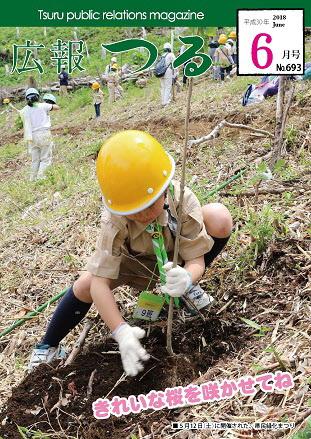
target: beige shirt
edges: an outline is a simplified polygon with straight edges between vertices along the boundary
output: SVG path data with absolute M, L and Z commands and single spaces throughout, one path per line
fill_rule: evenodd
M 220 65 L 222 67 L 226 67 L 231 65 L 232 64 L 232 60 L 231 55 L 228 48 L 224 45 L 220 45 L 215 51 L 214 58 L 215 59 L 215 63 Z
M 93 91 L 93 104 L 100 104 L 104 101 L 103 100 L 104 95 L 101 89 L 98 89 L 98 91 Z
M 138 272 L 133 269 L 134 263 L 147 266 L 152 272 L 155 268 L 156 262 L 150 233 L 145 230 L 147 225 L 130 220 L 125 217 L 112 214 L 105 207 L 102 214 L 101 230 L 94 253 L 89 260 L 86 269 L 94 275 L 111 279 L 118 279 L 121 265 L 126 267 L 125 271 Z M 197 258 L 209 252 L 214 244 L 213 240 L 207 233 L 203 222 L 202 209 L 198 199 L 190 189 L 186 187 L 184 197 L 183 211 L 179 255 L 179 263 Z M 157 219 L 158 223 L 163 226 L 163 234 L 169 261 L 173 259 L 174 245 L 174 238 L 168 226 L 168 210 L 164 210 Z M 168 203 L 172 216 L 176 218 L 176 210 L 179 200 L 179 183 L 173 181 L 174 189 L 174 202 L 168 190 Z

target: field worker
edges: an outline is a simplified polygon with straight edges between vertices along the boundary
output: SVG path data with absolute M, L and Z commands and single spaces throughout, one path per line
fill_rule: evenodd
M 59 90 L 59 94 L 62 96 L 66 96 L 68 95 L 68 91 L 67 88 L 69 84 L 69 76 L 65 69 L 65 65 L 61 67 L 61 72 L 59 75 L 59 83 L 60 85 Z
M 44 94 L 43 98 L 42 98 L 44 102 L 50 104 L 55 105 L 56 103 L 56 98 L 53 94 L 47 93 L 45 94 Z
M 104 77 L 108 76 L 109 72 L 110 74 L 111 69 L 114 64 L 117 64 L 117 59 L 114 55 L 113 57 L 111 57 L 110 63 L 106 66 L 104 74 Z
M 225 46 L 227 47 L 229 55 L 232 57 L 234 50 L 234 43 L 232 39 L 228 38 Z
M 172 48 L 170 43 L 165 43 L 163 47 L 164 47 L 164 52 L 162 56 L 166 57 L 165 58 L 166 70 L 164 75 L 160 78 L 161 96 L 161 104 L 164 106 L 169 104 L 171 100 L 172 89 L 173 81 L 177 73 L 173 67 L 173 63 L 175 59 L 175 55 L 172 52 Z
M 51 123 L 49 113 L 53 110 L 59 110 L 60 107 L 54 103 L 39 103 L 39 92 L 34 88 L 30 88 L 26 90 L 26 98 L 27 104 L 20 112 L 24 128 L 24 139 L 28 145 L 28 149 L 32 159 L 31 172 L 30 180 L 32 181 L 44 178 L 45 171 L 52 164 L 52 155 L 53 143 L 50 128 L 51 130 Z
M 214 36 L 210 36 L 210 40 L 208 45 L 209 49 L 209 55 L 211 58 L 214 63 L 214 55 L 217 47 L 219 47 L 219 43 L 216 41 Z
M 111 64 L 113 65 L 109 65 L 109 71 L 105 76 L 105 81 L 106 79 L 109 95 L 109 103 L 113 103 L 114 102 L 118 99 L 122 98 L 122 94 L 123 90 L 120 84 L 120 77 L 118 71 L 118 65 L 115 63 Z
M 229 75 L 232 68 L 233 62 L 232 56 L 230 55 L 228 47 L 226 47 L 227 38 L 225 34 L 221 34 L 218 40 L 219 46 L 216 50 L 214 56 L 215 61 L 215 65 L 216 65 L 220 67 L 220 76 L 222 81 L 223 81 L 225 77 L 225 72 L 227 76 L 228 75 Z
M 104 96 L 102 91 L 100 88 L 100 84 L 97 82 L 93 82 L 95 83 L 92 83 L 91 87 L 93 91 L 93 102 L 95 109 L 96 118 L 100 117 L 100 108 L 102 101 L 103 103 L 103 98 Z
M 233 42 L 233 46 L 232 55 L 233 61 L 236 66 L 237 62 L 237 54 L 236 37 L 236 33 L 235 31 L 231 31 L 229 35 L 229 39 Z
M 100 150 L 96 164 L 98 181 L 102 191 L 104 207 L 102 214 L 101 230 L 96 245 L 96 250 L 88 262 L 86 270 L 65 294 L 54 313 L 43 338 L 33 351 L 29 366 L 30 371 L 42 362 L 48 362 L 64 356 L 64 352 L 59 343 L 84 317 L 93 303 L 118 344 L 123 366 L 127 375 L 134 376 L 143 369 L 143 362 L 148 360 L 149 356 L 139 341 L 145 336 L 145 331 L 138 327 L 132 327 L 123 318 L 116 303 L 113 292 L 118 286 L 127 285 L 141 291 L 154 288 L 158 278 L 157 261 L 153 239 L 157 239 L 152 228 L 155 224 L 159 226 L 169 261 L 163 268 L 166 272 L 166 279 L 161 291 L 173 297 L 187 296 L 201 309 L 209 304 L 208 295 L 196 284 L 211 263 L 226 245 L 232 230 L 232 220 L 229 211 L 222 204 L 214 203 L 201 207 L 197 198 L 189 188 L 185 188 L 178 266 L 172 269 L 172 262 L 176 232 L 176 211 L 178 207 L 180 195 L 180 186 L 173 178 L 175 167 L 174 161 L 157 140 L 146 132 L 131 130 L 119 132 L 107 139 Z
M 216 41 L 216 37 L 212 36 L 211 35 L 210 40 L 208 45 L 209 49 L 209 55 L 211 58 L 213 62 L 212 75 L 213 79 L 216 80 L 220 79 L 220 67 L 217 65 L 215 65 L 215 52 L 219 45 L 218 41 Z

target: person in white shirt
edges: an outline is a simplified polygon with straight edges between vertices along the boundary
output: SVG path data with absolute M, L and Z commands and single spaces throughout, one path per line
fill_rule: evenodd
M 27 104 L 20 112 L 24 128 L 24 139 L 28 146 L 28 150 L 32 159 L 30 180 L 32 181 L 44 178 L 45 171 L 52 164 L 52 156 L 53 142 L 51 134 L 51 124 L 49 112 L 53 110 L 59 110 L 60 107 L 54 103 L 39 103 L 39 92 L 34 88 L 30 88 L 26 90 L 25 98 L 26 97 Z
M 163 106 L 164 106 L 170 103 L 172 90 L 173 80 L 176 76 L 176 72 L 173 67 L 173 63 L 175 59 L 175 55 L 172 51 L 171 43 L 164 43 L 164 52 L 163 56 L 165 56 L 165 61 L 167 68 L 163 77 L 160 78 L 161 94 L 161 102 Z
M 227 41 L 228 42 L 224 45 L 227 47 L 230 57 L 231 56 L 232 58 L 235 50 L 234 42 L 233 40 L 229 38 Z
M 120 83 L 121 79 L 120 73 L 121 71 L 118 66 L 116 57 L 112 57 L 110 63 L 106 67 L 105 72 L 103 76 L 104 81 L 106 82 L 109 94 L 109 103 L 113 103 L 117 100 L 123 98 L 123 89 Z

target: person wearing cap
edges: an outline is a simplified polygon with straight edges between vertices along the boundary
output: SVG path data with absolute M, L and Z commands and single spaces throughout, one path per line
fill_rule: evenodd
M 69 76 L 65 69 L 65 65 L 61 67 L 61 72 L 58 77 L 59 77 L 59 83 L 60 85 L 59 90 L 59 94 L 62 96 L 66 96 L 68 95 L 68 91 L 67 88 L 69 84 Z
M 51 130 L 50 111 L 59 109 L 60 107 L 56 104 L 56 100 L 54 96 L 50 94 L 43 95 L 49 102 L 39 103 L 39 93 L 37 89 L 33 88 L 28 88 L 25 94 L 27 105 L 19 112 L 23 122 L 24 132 L 24 139 L 28 146 L 28 150 L 32 159 L 30 180 L 32 181 L 44 178 L 46 169 L 51 165 L 52 161 L 53 140 L 52 139 Z
M 162 106 L 166 106 L 171 102 L 173 81 L 177 74 L 177 70 L 173 68 L 173 63 L 175 59 L 175 55 L 172 51 L 172 47 L 170 43 L 166 42 L 163 47 L 164 51 L 162 56 L 165 57 L 166 70 L 164 75 L 160 79 L 161 101 Z
M 116 64 L 117 64 L 117 58 L 114 56 L 112 56 L 110 60 L 110 63 L 106 66 L 104 74 L 104 77 L 108 76 L 108 74 L 109 74 L 111 70 L 113 65 Z
M 216 41 L 216 37 L 212 36 L 210 36 L 210 40 L 208 45 L 209 49 L 209 55 L 211 58 L 213 62 L 213 67 L 212 72 L 213 72 L 212 76 L 214 80 L 216 80 L 220 79 L 220 67 L 215 65 L 215 52 L 219 45 L 218 41 Z
M 232 58 L 235 65 L 237 64 L 237 54 L 236 37 L 236 33 L 235 31 L 231 31 L 229 34 L 229 38 L 228 41 L 229 43 L 229 39 L 232 43 Z
M 100 150 L 96 163 L 97 175 L 102 194 L 104 207 L 102 212 L 101 227 L 95 250 L 87 263 L 86 270 L 65 294 L 54 313 L 43 338 L 33 351 L 29 365 L 30 370 L 43 362 L 49 362 L 57 358 L 63 358 L 65 353 L 59 342 L 84 318 L 93 302 L 118 345 L 124 370 L 127 375 L 135 376 L 144 368 L 143 364 L 150 357 L 140 342 L 146 332 L 139 327 L 131 326 L 126 322 L 118 308 L 113 292 L 118 286 L 127 285 L 141 291 L 155 287 L 158 281 L 157 260 L 150 225 L 160 225 L 168 260 L 163 268 L 166 274 L 165 282 L 160 291 L 173 297 L 188 296 L 201 309 L 210 303 L 207 299 L 208 295 L 201 290 L 200 296 L 193 295 L 193 291 L 198 289 L 197 283 L 206 269 L 226 245 L 232 231 L 232 218 L 226 207 L 218 203 L 213 203 L 202 207 L 194 194 L 189 188 L 185 188 L 178 262 L 178 266 L 172 269 L 177 213 L 180 197 L 180 184 L 173 179 L 175 168 L 174 160 L 154 137 L 145 132 L 134 130 L 118 132 L 107 139 Z
M 91 87 L 93 91 L 93 103 L 95 108 L 95 112 L 96 118 L 100 117 L 100 107 L 103 101 L 103 98 L 104 96 L 99 83 L 95 81 L 95 82 L 92 83 Z
M 232 70 L 232 66 L 234 63 L 228 47 L 226 46 L 227 38 L 225 34 L 221 34 L 218 40 L 219 46 L 215 51 L 214 57 L 215 63 L 215 65 L 220 67 L 220 76 L 222 81 L 224 80 L 225 76 L 226 75 L 224 74 L 229 75 L 231 70 Z
M 109 95 L 109 103 L 113 103 L 114 102 L 118 99 L 122 97 L 122 94 L 123 90 L 120 84 L 120 76 L 118 70 L 118 66 L 116 57 L 112 57 L 111 60 L 110 64 L 108 64 L 105 71 L 104 78 L 107 84 Z
M 44 102 L 52 105 L 56 105 L 56 98 L 53 94 L 47 93 L 45 93 L 42 98 Z

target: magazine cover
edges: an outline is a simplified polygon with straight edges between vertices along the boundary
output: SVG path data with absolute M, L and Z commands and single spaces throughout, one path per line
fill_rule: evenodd
M 31 0 L 22 4 L 3 4 L 0 19 L 0 377 L 0 439 L 170 439 L 311 438 L 311 213 L 310 209 L 311 119 L 311 6 L 306 0 L 247 1 L 221 2 L 181 0 L 177 2 L 126 0 L 110 3 L 98 0 L 68 2 Z

